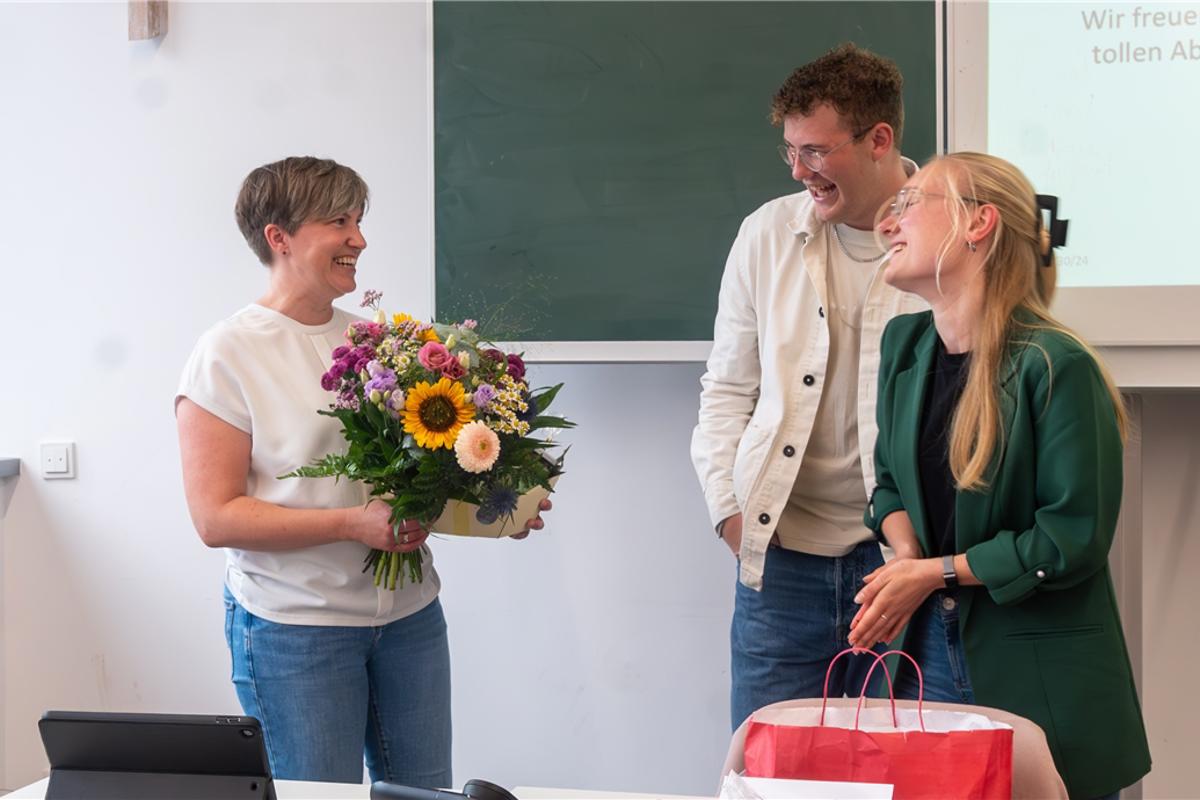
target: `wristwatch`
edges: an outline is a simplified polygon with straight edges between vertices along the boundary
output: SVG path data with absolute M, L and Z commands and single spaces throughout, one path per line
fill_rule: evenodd
M 943 580 L 947 589 L 954 589 L 958 587 L 959 583 L 954 565 L 954 555 L 946 555 L 942 557 L 943 573 Z

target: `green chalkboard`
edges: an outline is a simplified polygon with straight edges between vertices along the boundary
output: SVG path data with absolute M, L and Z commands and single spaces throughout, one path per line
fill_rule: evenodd
M 436 0 L 433 5 L 434 49 L 436 312 L 440 319 L 503 317 L 506 338 L 555 342 L 709 340 L 724 260 L 742 218 L 770 198 L 798 190 L 774 149 L 782 135 L 768 120 L 770 98 L 793 69 L 845 40 L 894 58 L 906 78 L 904 152 L 918 161 L 933 154 L 936 140 L 935 7 L 933 0 L 902 2 L 537 2 Z

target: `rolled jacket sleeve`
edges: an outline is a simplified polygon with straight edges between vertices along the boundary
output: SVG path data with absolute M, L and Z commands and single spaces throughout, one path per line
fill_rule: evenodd
M 894 486 L 885 486 L 878 483 L 872 494 L 864 515 L 864 525 L 874 532 L 880 542 L 887 543 L 882 531 L 882 523 L 888 515 L 905 508 L 899 493 Z M 890 479 L 890 475 L 886 477 Z
M 1116 527 L 1122 488 L 1122 444 L 1109 390 L 1090 354 L 1076 351 L 1055 360 L 1034 393 L 1034 411 L 1045 409 L 1033 419 L 1036 458 L 1034 526 L 1022 531 L 1000 530 L 991 538 L 966 549 L 966 557 L 972 571 L 998 604 L 1018 603 L 1036 592 L 1070 589 L 1105 566 Z

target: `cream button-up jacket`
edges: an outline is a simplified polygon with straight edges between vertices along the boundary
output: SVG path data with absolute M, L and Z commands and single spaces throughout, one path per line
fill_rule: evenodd
M 699 422 L 692 436 L 691 452 L 713 525 L 739 512 L 744 513 L 740 581 L 750 588 L 761 589 L 765 553 L 779 517 L 791 493 L 815 419 L 829 356 L 826 279 L 829 228 L 817 218 L 807 191 L 771 200 L 744 220 L 728 257 L 720 289 L 713 346 L 702 382 Z M 875 409 L 880 340 L 886 323 L 895 315 L 927 309 L 925 301 L 884 284 L 879 270 L 870 284 L 862 314 L 858 387 L 858 434 L 864 483 L 863 508 L 874 486 Z M 917 166 L 905 158 L 905 169 L 911 174 Z

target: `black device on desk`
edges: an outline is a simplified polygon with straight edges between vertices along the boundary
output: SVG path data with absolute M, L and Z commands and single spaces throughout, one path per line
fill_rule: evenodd
M 252 800 L 276 800 L 260 724 L 254 717 L 97 712 L 47 711 L 39 722 L 39 729 L 51 770 L 46 799 L 145 800 L 163 798 L 197 800 L 217 797 Z
M 502 787 L 481 779 L 474 779 L 465 782 L 462 793 L 445 790 L 426 789 L 379 781 L 373 783 L 370 790 L 370 800 L 462 800 L 466 798 L 470 800 L 518 800 L 515 796 Z

